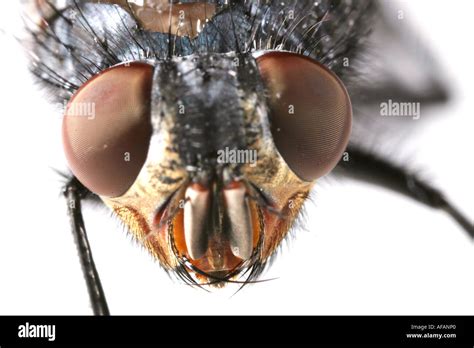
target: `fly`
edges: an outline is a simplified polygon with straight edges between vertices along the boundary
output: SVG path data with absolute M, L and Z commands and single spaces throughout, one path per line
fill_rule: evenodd
M 348 62 L 359 59 L 382 7 L 374 1 L 304 1 L 300 0 L 184 1 L 153 0 L 135 1 L 36 0 L 31 16 L 40 18 L 30 27 L 32 71 L 44 85 L 49 87 L 59 103 L 67 103 L 62 130 L 64 149 L 70 170 L 64 190 L 94 313 L 104 315 L 110 313 L 90 249 L 81 210 L 82 201 L 100 201 L 110 208 L 165 269 L 178 275 L 187 283 L 197 286 L 222 286 L 228 283 L 244 284 L 255 282 L 300 215 L 302 207 L 317 181 L 332 172 L 350 176 L 395 190 L 422 203 L 447 212 L 473 237 L 474 227 L 440 192 L 403 168 L 360 146 L 351 134 L 352 127 L 361 118 L 355 111 L 381 97 L 367 86 L 350 83 L 357 74 Z M 433 88 L 426 98 L 444 99 L 444 89 Z M 387 95 L 396 95 L 400 90 L 396 84 L 388 86 Z

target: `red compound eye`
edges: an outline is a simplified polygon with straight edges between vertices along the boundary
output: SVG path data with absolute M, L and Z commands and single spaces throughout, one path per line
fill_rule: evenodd
M 122 195 L 129 189 L 136 179 L 146 159 L 152 131 L 150 116 L 150 102 L 153 67 L 143 63 L 131 63 L 110 68 L 91 79 L 81 87 L 68 104 L 63 122 L 63 143 L 65 152 L 70 168 L 76 177 L 89 189 L 96 194 L 111 197 L 117 197 Z
M 351 129 L 352 115 L 351 102 L 345 87 L 335 75 L 322 65 L 306 57 L 297 54 L 282 52 L 270 52 L 258 58 L 258 62 L 261 74 L 271 95 L 269 102 L 272 133 L 276 147 L 292 171 L 302 179 L 312 181 L 327 174 L 337 165 L 348 143 Z

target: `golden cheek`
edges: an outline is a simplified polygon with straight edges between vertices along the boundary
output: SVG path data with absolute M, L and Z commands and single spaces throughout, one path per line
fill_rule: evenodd
M 167 246 L 167 241 L 166 234 L 157 231 L 153 229 L 153 224 L 138 211 L 132 207 L 113 204 L 111 207 L 114 212 L 117 216 L 127 227 L 136 240 L 146 247 L 155 259 L 159 260 L 162 265 L 170 269 L 175 265 Z M 166 225 L 162 228 L 167 229 Z
M 166 206 L 164 211 L 157 211 L 159 205 L 146 204 L 151 200 L 146 195 L 137 197 L 133 200 L 128 199 L 128 204 L 123 203 L 119 203 L 117 199 L 113 201 L 109 200 L 103 200 L 114 212 L 117 216 L 125 225 L 137 241 L 150 251 L 153 257 L 158 260 L 165 268 L 172 269 L 177 265 L 176 259 L 170 247 L 168 232 L 169 227 L 166 217 L 162 219 L 163 215 L 168 214 L 170 210 L 174 210 L 174 206 Z M 179 221 L 181 210 L 177 210 L 178 214 L 174 221 Z M 175 224 L 175 228 L 180 228 L 179 224 Z M 182 243 L 178 236 L 177 243 Z
M 308 182 L 301 179 L 293 173 L 276 149 L 272 141 L 259 139 L 253 146 L 258 151 L 257 160 L 257 164 L 253 166 L 247 165 L 243 167 L 244 176 L 255 188 L 260 190 L 269 200 L 271 204 L 271 209 L 265 209 L 264 205 L 260 204 L 260 208 L 263 213 L 264 235 L 264 242 L 262 250 L 262 259 L 265 260 L 272 255 L 285 237 L 291 228 L 310 192 L 314 185 L 314 182 Z
M 309 191 L 295 193 L 288 201 L 289 202 L 284 208 L 280 210 L 279 214 L 265 210 L 263 212 L 265 231 L 265 238 L 262 250 L 262 259 L 265 260 L 271 256 L 285 238 L 292 227 L 295 220 L 300 212 L 303 205 L 309 194 Z
M 101 197 L 105 204 L 112 209 L 119 218 L 128 228 L 131 233 L 137 241 L 147 248 L 154 258 L 158 259 L 164 267 L 171 269 L 176 266 L 176 261 L 169 247 L 169 243 L 167 232 L 167 223 L 157 224 L 158 214 L 164 213 L 158 210 L 165 205 L 167 212 L 174 209 L 179 202 L 174 202 L 174 204 L 168 204 L 169 199 L 175 195 L 179 195 L 180 188 L 185 187 L 186 177 L 185 172 L 175 171 L 173 172 L 163 171 L 160 166 L 150 164 L 145 167 L 138 180 L 124 196 L 116 198 L 109 198 Z M 165 183 L 159 179 L 164 175 L 176 179 L 170 183 Z

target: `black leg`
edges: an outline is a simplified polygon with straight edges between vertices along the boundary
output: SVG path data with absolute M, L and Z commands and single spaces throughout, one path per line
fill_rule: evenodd
M 474 223 L 465 216 L 450 202 L 445 197 L 441 192 L 422 180 L 413 173 L 402 167 L 383 159 L 377 155 L 362 149 L 355 146 L 349 146 L 347 151 L 348 157 L 343 159 L 335 170 L 335 174 L 340 174 L 390 189 L 412 198 L 425 205 L 447 212 L 474 240 Z
M 67 200 L 68 208 L 68 212 L 71 222 L 71 227 L 77 246 L 82 268 L 86 282 L 94 315 L 100 315 L 102 316 L 109 315 L 106 299 L 94 261 L 88 240 L 81 208 L 81 202 L 87 195 L 87 190 L 81 185 L 75 177 L 66 184 L 64 191 Z

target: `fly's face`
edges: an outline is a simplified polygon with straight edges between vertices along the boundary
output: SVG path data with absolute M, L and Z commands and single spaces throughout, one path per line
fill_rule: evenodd
M 286 235 L 309 193 L 315 180 L 329 171 L 336 165 L 347 143 L 350 128 L 351 108 L 345 89 L 336 77 L 315 62 L 292 53 L 274 52 L 255 57 L 251 54 L 200 54 L 163 61 L 135 62 L 114 67 L 95 77 L 76 93 L 69 105 L 63 126 L 64 146 L 71 169 L 83 184 L 101 197 L 126 224 L 135 235 L 166 268 L 194 274 L 201 283 L 220 283 L 246 271 L 251 273 L 271 255 Z M 92 118 L 79 114 L 88 105 L 94 105 L 95 112 Z
M 82 184 L 101 198 L 129 228 L 136 237 L 166 269 L 174 271 L 190 283 L 221 285 L 245 274 L 248 280 L 256 277 L 291 228 L 316 180 L 331 171 L 337 164 L 348 142 L 352 116 L 351 105 L 346 89 L 337 77 L 324 66 L 309 58 L 294 53 L 279 51 L 228 51 L 222 52 L 205 51 L 166 57 L 142 59 L 119 64 L 105 70 L 91 78 L 78 89 L 70 100 L 63 120 L 63 137 L 65 153 L 72 171 Z M 215 7 L 205 9 L 192 7 L 191 26 L 196 26 L 214 13 Z M 141 25 L 146 29 L 160 32 L 156 18 Z M 147 17 L 142 13 L 137 19 L 144 21 Z

